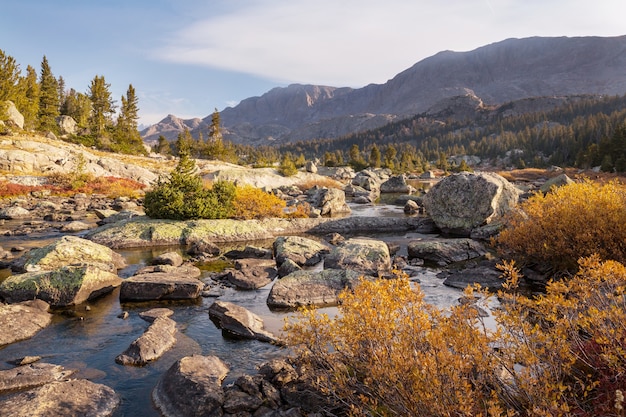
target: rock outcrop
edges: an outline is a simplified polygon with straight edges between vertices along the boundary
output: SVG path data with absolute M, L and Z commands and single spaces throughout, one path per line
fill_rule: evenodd
M 498 221 L 505 214 L 517 205 L 520 193 L 518 189 L 498 174 L 492 173 L 475 173 L 463 172 L 445 177 L 429 190 L 425 196 L 423 202 L 426 212 L 445 234 L 469 237 L 473 229 Z

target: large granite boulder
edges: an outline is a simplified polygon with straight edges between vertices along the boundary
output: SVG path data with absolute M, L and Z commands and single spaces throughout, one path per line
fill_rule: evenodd
M 70 116 L 65 115 L 61 115 L 55 119 L 61 135 L 75 135 L 78 131 L 78 127 L 76 121 Z
M 199 279 L 201 272 L 197 267 L 187 264 L 180 267 L 175 267 L 167 265 L 161 265 L 141 270 L 135 275 L 123 280 L 120 291 L 120 301 L 126 301 L 178 300 L 189 299 L 195 299 L 199 297 L 205 285 Z
M 76 370 L 68 370 L 61 366 L 47 363 L 33 363 L 22 366 L 20 366 L 10 369 L 0 371 L 0 394 L 8 392 L 31 389 L 51 382 L 64 380 L 76 372 Z
M 365 275 L 378 276 L 387 272 L 391 269 L 391 261 L 389 249 L 385 242 L 378 240 L 366 238 L 353 238 L 345 241 L 341 244 L 332 248 L 331 252 L 325 257 L 324 263 L 324 267 L 330 269 L 346 269 L 353 270 Z
M 176 324 L 173 320 L 167 317 L 162 316 L 155 318 L 144 334 L 134 341 L 131 344 L 124 352 L 115 358 L 116 362 L 123 365 L 127 365 L 142 366 L 159 358 L 175 344 Z
M 345 198 L 345 191 L 335 188 L 322 187 L 311 191 L 308 201 L 314 208 L 319 209 L 322 216 L 332 216 L 351 212 L 350 208 L 347 204 Z
M 444 266 L 453 263 L 473 259 L 485 255 L 487 251 L 484 245 L 477 241 L 467 238 L 450 238 L 448 239 L 427 239 L 410 241 L 407 247 L 409 259 L 417 258 L 427 262 L 433 263 L 439 266 Z
M 217 300 L 209 308 L 209 316 L 214 323 L 221 329 L 223 334 L 228 337 L 243 339 L 253 339 L 261 341 L 274 343 L 278 341 L 276 337 L 270 332 L 265 329 L 263 319 L 243 307 L 232 303 Z
M 31 300 L 16 304 L 0 304 L 0 347 L 22 340 L 28 339 L 51 323 L 52 315 L 48 312 L 49 308 L 49 304 L 40 300 Z
M 574 183 L 574 181 L 570 177 L 565 174 L 561 174 L 548 180 L 540 187 L 540 191 L 545 194 L 549 192 L 554 188 L 557 188 Z
M 323 260 L 324 255 L 330 252 L 330 248 L 327 244 L 308 238 L 297 236 L 281 236 L 276 239 L 273 244 L 274 255 L 277 266 L 281 266 L 288 258 L 300 266 L 312 266 L 317 264 Z
M 280 309 L 292 309 L 304 306 L 332 306 L 338 304 L 338 296 L 340 292 L 346 288 L 350 288 L 357 283 L 361 275 L 357 272 L 349 270 L 340 270 L 328 269 L 323 271 L 311 271 L 303 270 L 292 273 L 276 281 L 269 293 L 267 301 L 267 305 L 271 308 Z
M 26 253 L 12 264 L 12 269 L 16 272 L 24 272 L 49 271 L 70 265 L 75 266 L 82 265 L 86 265 L 110 272 L 115 272 L 126 265 L 122 256 L 107 247 L 79 237 L 73 236 L 64 236 L 52 243 L 41 248 L 33 249 Z
M 31 211 L 27 209 L 18 205 L 11 205 L 13 206 L 6 207 L 0 210 L 0 219 L 6 220 L 23 219 L 32 217 Z
M 423 203 L 427 213 L 441 230 L 445 234 L 469 237 L 473 229 L 499 220 L 502 216 L 515 207 L 518 202 L 520 191 L 500 175 L 494 173 L 474 172 L 476 173 L 462 172 L 445 177 L 428 191 L 424 198 Z
M 92 266 L 65 266 L 57 269 L 32 272 L 10 276 L 0 284 L 0 298 L 10 303 L 32 300 L 36 298 L 45 301 L 54 307 L 59 307 L 79 304 L 110 292 L 121 284 L 122 280 L 114 273 Z
M 212 356 L 192 355 L 181 359 L 174 363 L 161 378 L 153 391 L 153 399 L 163 416 L 168 417 L 193 416 L 221 417 L 223 413 L 222 406 L 224 402 L 224 394 L 222 382 L 230 370 L 219 358 Z
M 112 416 L 120 401 L 119 395 L 114 390 L 107 386 L 82 379 L 52 382 L 34 389 L 3 398 L 0 402 L 0 408 L 2 415 L 15 417 L 80 416 L 107 417 Z

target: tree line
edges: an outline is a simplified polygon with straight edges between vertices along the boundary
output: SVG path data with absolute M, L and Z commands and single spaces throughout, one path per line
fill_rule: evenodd
M 118 113 L 116 103 L 111 94 L 110 87 L 103 75 L 95 75 L 85 93 L 79 92 L 73 88 L 68 89 L 62 76 L 55 77 L 46 56 L 43 56 L 39 73 L 29 64 L 24 75 L 15 59 L 0 49 L 0 103 L 11 101 L 24 117 L 24 129 L 46 133 L 60 134 L 58 123 L 59 116 L 70 116 L 77 124 L 77 133 L 68 135 L 62 139 L 110 151 L 131 154 L 146 154 L 138 128 L 138 99 L 134 87 L 130 83 L 125 96 L 121 96 L 121 103 Z M 6 112 L 6 108 L 0 105 L 0 112 Z

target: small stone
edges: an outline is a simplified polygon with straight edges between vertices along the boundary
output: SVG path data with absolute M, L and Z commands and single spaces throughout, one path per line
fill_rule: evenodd
M 126 320 L 124 319 L 127 319 L 129 317 L 129 313 L 126 311 L 123 312 L 116 317 Z
M 85 311 L 91 311 L 91 307 L 88 305 L 86 306 L 85 307 Z

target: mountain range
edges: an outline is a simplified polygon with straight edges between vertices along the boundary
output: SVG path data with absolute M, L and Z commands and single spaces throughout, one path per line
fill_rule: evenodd
M 220 112 L 222 132 L 225 138 L 235 143 L 266 145 L 321 138 L 334 138 L 351 133 L 377 128 L 392 121 L 420 114 L 431 115 L 447 115 L 467 109 L 500 105 L 521 100 L 526 102 L 524 108 L 532 111 L 528 98 L 563 97 L 587 94 L 598 95 L 622 95 L 626 93 L 626 36 L 613 37 L 536 37 L 506 40 L 484 46 L 468 52 L 443 51 L 420 61 L 383 84 L 371 84 L 358 89 L 296 84 L 274 88 L 261 96 L 244 99 L 236 106 L 227 108 Z M 212 119 L 210 113 L 206 118 L 183 119 L 170 115 L 141 132 L 146 143 L 154 142 L 160 134 L 173 141 L 186 127 L 195 136 L 202 130 L 205 136 Z

